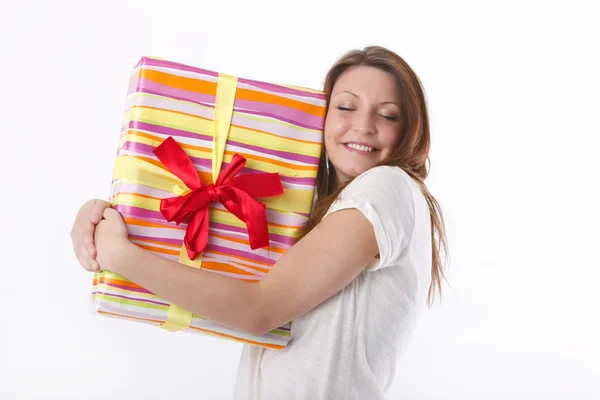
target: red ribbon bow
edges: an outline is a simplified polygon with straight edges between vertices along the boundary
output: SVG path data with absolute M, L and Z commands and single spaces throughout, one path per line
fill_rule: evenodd
M 160 209 L 167 221 L 174 222 L 178 225 L 189 220 L 184 241 L 190 260 L 195 259 L 206 247 L 208 240 L 208 228 L 209 224 L 208 211 L 210 203 L 220 201 L 227 210 L 246 223 L 251 250 L 268 246 L 269 242 L 265 205 L 255 200 L 256 197 L 268 197 L 283 194 L 283 189 L 278 173 L 267 173 L 236 175 L 246 164 L 246 159 L 238 153 L 234 155 L 229 166 L 222 170 L 215 184 L 203 185 L 191 160 L 185 152 L 171 136 L 153 151 L 167 169 L 179 178 L 191 191 L 185 195 L 161 199 Z

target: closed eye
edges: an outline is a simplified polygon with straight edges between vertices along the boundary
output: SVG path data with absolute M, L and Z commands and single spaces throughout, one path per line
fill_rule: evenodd
M 347 111 L 353 111 L 353 109 L 348 107 L 340 106 L 337 107 L 338 110 Z
M 391 115 L 382 115 L 382 117 L 390 121 L 397 121 L 398 119 L 398 117 Z

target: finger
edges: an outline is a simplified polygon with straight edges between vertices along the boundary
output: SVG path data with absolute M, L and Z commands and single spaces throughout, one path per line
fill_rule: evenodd
M 95 254 L 93 254 L 89 250 L 89 245 L 83 243 L 82 242 L 76 250 L 76 256 L 81 259 L 85 261 L 86 266 L 91 266 L 92 262 L 95 258 Z
M 92 259 L 90 263 L 91 268 L 92 272 L 96 272 L 100 271 L 100 267 L 98 263 L 95 259 Z
M 95 200 L 90 216 L 91 222 L 95 224 L 99 223 L 101 221 L 103 213 L 105 209 L 110 208 L 110 204 L 108 202 L 100 200 Z
M 77 258 L 80 264 L 84 269 L 88 271 L 92 271 L 92 265 L 86 260 L 83 257 L 77 256 Z
M 84 237 L 83 244 L 89 256 L 89 258 L 95 258 L 96 256 L 96 250 L 94 240 L 94 234 L 92 230 L 90 230 L 90 231 L 86 233 Z
M 121 218 L 120 213 L 116 210 L 112 208 L 108 208 L 104 209 L 103 217 L 108 220 L 114 219 L 117 218 Z

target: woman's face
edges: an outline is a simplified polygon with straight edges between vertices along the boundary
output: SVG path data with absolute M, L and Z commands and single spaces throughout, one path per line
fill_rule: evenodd
M 325 150 L 335 170 L 338 184 L 348 181 L 389 158 L 399 142 L 401 123 L 400 119 L 401 113 L 397 82 L 392 74 L 373 67 L 358 66 L 347 69 L 336 81 L 332 91 L 324 128 Z

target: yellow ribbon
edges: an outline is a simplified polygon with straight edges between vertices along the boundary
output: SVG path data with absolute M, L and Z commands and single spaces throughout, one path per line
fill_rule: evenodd
M 212 175 L 214 184 L 219 176 L 232 118 L 238 79 L 234 76 L 220 73 L 218 79 L 214 113 L 213 132 Z M 162 328 L 172 332 L 187 328 L 191 325 L 193 313 L 172 303 L 169 308 L 166 321 L 161 326 Z M 196 268 L 200 268 L 202 260 L 202 255 L 200 255 L 194 260 L 190 260 L 184 244 L 182 246 L 179 257 L 179 262 L 185 265 Z M 173 191 L 181 193 L 182 189 L 177 185 Z
M 225 146 L 228 136 L 232 118 L 236 91 L 238 82 L 237 77 L 220 73 L 218 79 L 215 105 L 213 146 L 212 163 L 212 167 L 213 183 L 216 183 L 220 170 L 222 164 Z

